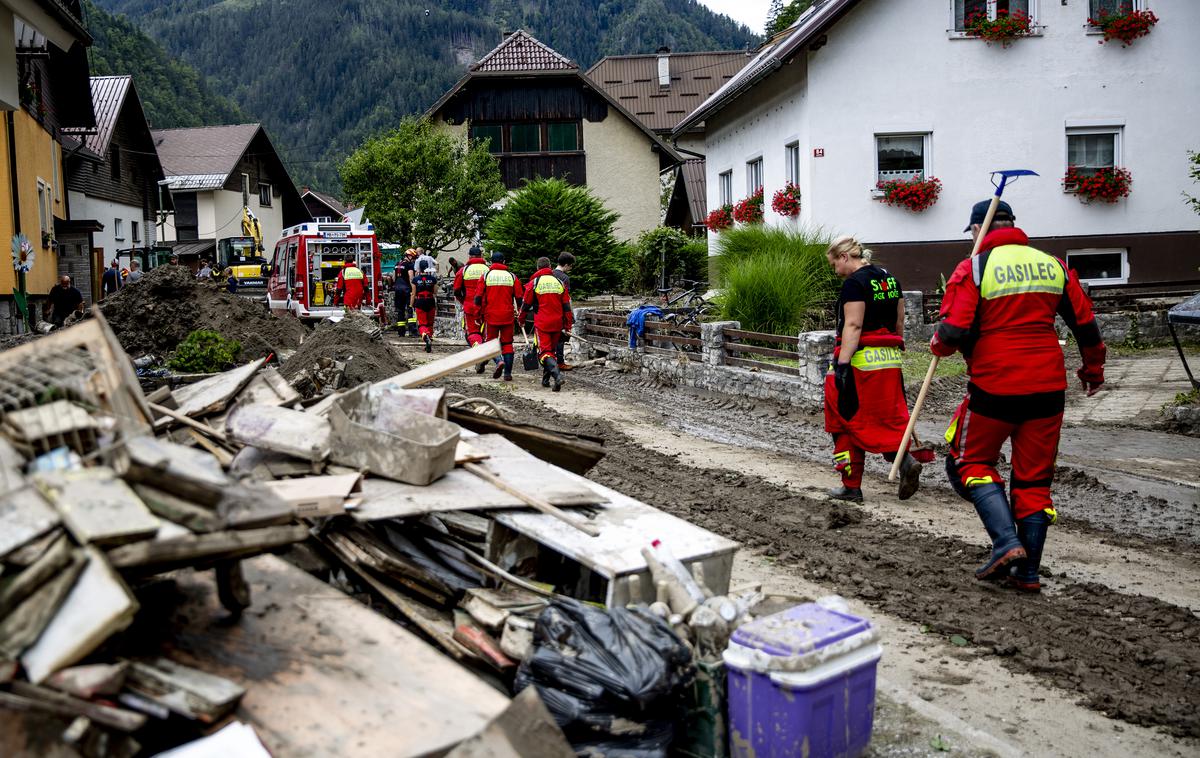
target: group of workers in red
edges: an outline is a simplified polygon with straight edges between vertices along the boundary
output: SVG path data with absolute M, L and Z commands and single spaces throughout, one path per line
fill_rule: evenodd
M 1089 397 L 1103 386 L 1106 350 L 1088 298 L 1074 272 L 1060 259 L 1031 247 L 1009 204 L 1001 201 L 977 254 L 960 262 L 945 286 L 940 321 L 929 345 L 934 355 L 945 357 L 960 351 L 966 360 L 969 378 L 967 394 L 949 424 L 946 472 L 955 491 L 973 504 L 992 542 L 990 558 L 974 572 L 978 580 L 999 581 L 1022 592 L 1040 592 L 1040 563 L 1048 528 L 1057 518 L 1050 493 L 1062 423 L 1067 385 L 1064 358 L 1055 327 L 1055 316 L 1061 316 L 1077 342 L 1083 362 L 1076 374 Z M 825 427 L 834 438 L 834 464 L 843 484 L 829 493 L 834 499 L 861 502 L 865 453 L 880 453 L 893 462 L 909 420 L 901 366 L 905 320 L 903 290 L 897 278 L 871 261 L 870 251 L 846 236 L 835 241 L 826 252 L 829 263 L 844 282 L 836 305 L 837 327 L 834 356 L 825 383 Z M 919 487 L 922 462 L 906 451 L 900 463 L 899 499 L 909 499 Z M 975 204 L 966 231 L 977 240 L 985 221 L 989 200 Z M 1011 440 L 1011 474 L 1007 488 L 997 468 L 1003 443 Z

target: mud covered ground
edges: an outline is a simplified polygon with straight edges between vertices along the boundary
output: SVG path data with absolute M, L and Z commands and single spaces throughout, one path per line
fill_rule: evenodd
M 345 363 L 343 387 L 355 387 L 363 383 L 382 381 L 409 369 L 409 364 L 390 348 L 378 334 L 373 334 L 377 326 L 368 316 L 351 314 L 337 323 L 323 323 L 317 326 L 296 352 L 285 361 L 281 372 L 285 379 L 294 380 L 303 372 L 319 370 L 332 361 Z

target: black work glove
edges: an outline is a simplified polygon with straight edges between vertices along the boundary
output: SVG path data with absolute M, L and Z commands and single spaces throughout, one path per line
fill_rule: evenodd
M 848 364 L 834 363 L 834 378 L 838 393 L 838 399 L 837 406 L 839 415 L 846 421 L 852 420 L 859 408 L 859 400 L 852 367 Z
M 840 392 L 844 391 L 847 384 L 853 381 L 853 370 L 851 364 L 835 363 L 833 369 L 834 371 L 835 385 Z

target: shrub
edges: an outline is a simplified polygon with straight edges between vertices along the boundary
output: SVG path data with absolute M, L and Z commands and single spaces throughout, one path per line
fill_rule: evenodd
M 622 269 L 620 245 L 613 232 L 619 214 L 608 209 L 588 188 L 570 185 L 560 179 L 540 179 L 528 182 L 511 196 L 505 206 L 492 217 L 485 229 L 485 247 L 489 250 L 503 252 L 510 267 L 522 277 L 532 275 L 537 258 L 545 256 L 554 261 L 561 252 L 568 251 L 576 255 L 576 263 L 571 273 L 572 296 L 584 296 L 613 289 L 620 283 Z
M 813 310 L 825 307 L 836 298 L 840 282 L 829 266 L 824 254 L 830 240 L 826 235 L 808 230 L 785 229 L 767 226 L 750 226 L 731 230 L 718 239 L 719 264 L 724 291 L 719 300 L 723 318 L 741 322 L 743 329 L 779 334 L 794 334 L 813 327 L 827 319 L 829 314 Z
M 701 281 L 706 280 L 707 244 L 703 241 L 695 241 L 677 229 L 669 227 L 659 227 L 642 234 L 630 249 L 630 259 L 625 271 L 624 283 L 630 291 L 647 291 L 658 287 L 664 273 L 668 283 L 682 279 Z
M 168 366 L 177 371 L 189 373 L 212 373 L 226 370 L 234 365 L 242 349 L 240 342 L 225 338 L 217 332 L 204 330 L 197 330 L 190 333 L 185 340 L 178 345 L 175 352 L 168 361 Z

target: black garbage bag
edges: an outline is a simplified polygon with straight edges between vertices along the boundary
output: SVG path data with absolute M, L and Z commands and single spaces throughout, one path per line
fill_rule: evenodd
M 517 692 L 533 685 L 580 756 L 627 756 L 637 758 L 667 755 L 675 727 L 683 712 L 683 697 L 695 674 L 690 650 L 678 639 L 666 623 L 643 607 L 602 610 L 576 601 L 564 600 L 551 603 L 539 617 L 534 630 L 534 650 L 520 666 L 515 683 Z

